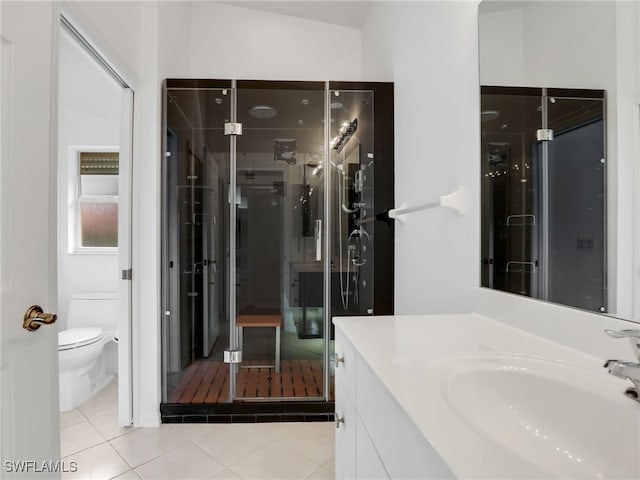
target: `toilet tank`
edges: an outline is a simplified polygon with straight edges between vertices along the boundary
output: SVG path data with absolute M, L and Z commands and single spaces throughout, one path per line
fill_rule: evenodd
M 72 295 L 69 305 L 67 324 L 67 328 L 84 327 L 102 327 L 104 331 L 113 331 L 118 328 L 119 306 L 119 298 L 117 292 L 103 292 L 99 293 L 84 293 Z

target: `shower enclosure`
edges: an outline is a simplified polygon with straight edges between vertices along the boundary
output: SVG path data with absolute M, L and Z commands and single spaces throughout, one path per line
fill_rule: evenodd
M 393 205 L 393 84 L 337 82 L 285 82 L 169 79 L 164 83 L 163 234 L 163 420 L 199 416 L 198 421 L 225 421 L 229 415 L 328 415 L 333 397 L 332 316 L 392 313 L 392 227 L 385 214 Z
M 596 90 L 559 89 L 486 86 L 481 89 L 482 149 L 481 154 L 482 190 L 482 286 L 488 287 L 598 312 L 607 312 L 606 230 L 605 91 Z

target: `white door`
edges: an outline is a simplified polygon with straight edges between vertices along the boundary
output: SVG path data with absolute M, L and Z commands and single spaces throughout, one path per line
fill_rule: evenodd
M 29 476 L 46 467 L 43 462 L 57 462 L 60 454 L 59 425 L 57 329 L 54 325 L 44 325 L 32 333 L 23 328 L 23 316 L 30 305 L 41 305 L 46 313 L 54 306 L 56 284 L 55 251 L 56 245 L 55 156 L 54 104 L 56 88 L 53 53 L 57 51 L 57 12 L 54 2 L 14 2 L 0 1 L 1 66 L 0 105 L 0 325 L 0 413 L 1 417 L 0 432 L 1 477 L 8 478 L 21 475 L 12 470 L 21 470 Z M 57 476 L 46 471 L 42 477 Z
M 132 354 L 131 325 L 131 238 L 130 234 L 131 218 L 131 173 L 133 113 L 133 93 L 131 89 L 124 88 L 122 94 L 122 101 L 120 133 L 119 174 L 118 246 L 119 267 L 122 273 L 119 291 L 120 295 L 120 307 L 121 311 L 118 329 L 118 386 L 119 408 L 119 426 L 130 426 L 133 422 L 132 407 L 132 381 L 131 358 Z

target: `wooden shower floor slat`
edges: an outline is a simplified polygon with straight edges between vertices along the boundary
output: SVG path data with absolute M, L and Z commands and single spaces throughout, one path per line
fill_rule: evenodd
M 221 362 L 217 362 L 219 367 L 216 371 L 216 375 L 210 387 L 206 398 L 205 399 L 204 403 L 220 403 L 224 401 L 228 398 L 229 386 L 229 379 L 228 377 L 229 365 Z
M 193 403 L 204 403 L 209 391 L 212 386 L 216 376 L 220 374 L 220 369 L 222 366 L 222 364 L 218 364 L 215 368 L 206 368 L 203 379 L 199 385 L 193 398 Z
M 322 396 L 323 384 L 322 366 L 320 361 L 304 360 L 281 360 L 281 373 L 276 373 L 274 367 L 264 368 L 241 368 L 237 378 L 237 397 L 259 397 L 268 398 L 297 397 L 301 398 Z M 228 403 L 229 366 L 221 362 L 216 362 L 205 360 L 200 360 L 190 365 L 176 388 L 170 395 L 168 399 L 169 403 L 203 404 L 208 403 Z M 333 386 L 334 380 L 331 376 L 330 387 L 330 398 L 333 399 Z M 251 364 L 269 364 L 269 361 L 258 361 Z

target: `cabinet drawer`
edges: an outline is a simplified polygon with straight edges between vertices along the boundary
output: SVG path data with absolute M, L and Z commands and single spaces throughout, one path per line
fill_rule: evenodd
M 335 477 L 339 480 L 356 479 L 356 474 L 355 462 L 356 460 L 356 435 L 357 417 L 355 407 L 346 395 L 345 390 L 340 383 L 336 383 L 335 414 L 337 419 L 344 420 L 339 423 L 335 431 Z
M 357 354 L 351 343 L 347 340 L 339 329 L 336 329 L 335 336 L 335 371 L 336 391 L 340 384 L 344 389 L 345 393 L 354 405 L 357 405 L 356 390 L 356 382 Z
M 358 397 L 357 410 L 382 461 L 390 478 L 399 479 L 437 479 L 456 478 L 432 446 L 378 378 L 364 361 L 358 356 L 357 399 Z
M 357 419 L 356 443 L 356 475 L 358 479 L 365 480 L 386 480 L 390 478 L 366 429 L 360 418 Z

